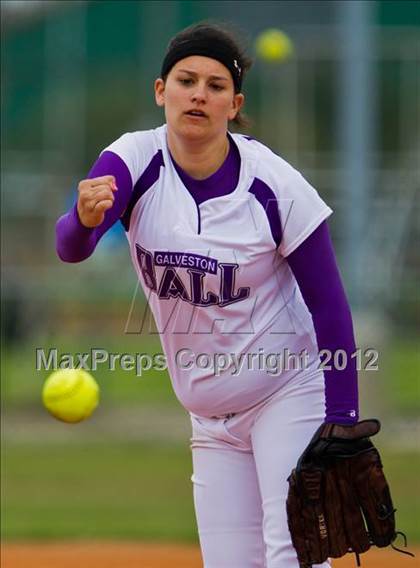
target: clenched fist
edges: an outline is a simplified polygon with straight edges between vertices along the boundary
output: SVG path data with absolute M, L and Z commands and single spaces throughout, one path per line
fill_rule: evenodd
M 77 210 L 81 222 L 85 227 L 92 228 L 99 226 L 103 222 L 106 211 L 111 208 L 114 202 L 114 193 L 117 189 L 114 176 L 108 175 L 91 179 L 81 180 L 78 186 L 78 193 Z

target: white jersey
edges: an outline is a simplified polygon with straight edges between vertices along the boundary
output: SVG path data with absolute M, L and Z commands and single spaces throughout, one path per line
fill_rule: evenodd
M 239 134 L 229 134 L 239 150 L 241 161 L 239 181 L 233 192 L 198 204 L 179 177 L 168 150 L 165 125 L 153 130 L 127 133 L 106 148 L 119 156 L 127 166 L 133 181 L 133 195 L 125 215 L 125 224 L 133 263 L 155 319 L 175 392 L 181 403 L 192 413 L 209 417 L 238 412 L 257 404 L 277 390 L 298 373 L 311 373 L 318 362 L 317 344 L 312 320 L 286 259 L 332 212 L 309 183 L 290 165 L 259 142 Z M 306 350 L 308 355 L 306 371 L 286 368 L 284 355 L 301 353 Z M 282 372 L 269 372 L 267 362 L 270 355 L 282 358 Z

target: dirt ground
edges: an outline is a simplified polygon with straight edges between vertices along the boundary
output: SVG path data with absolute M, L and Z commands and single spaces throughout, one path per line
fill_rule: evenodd
M 69 542 L 48 544 L 34 543 L 3 543 L 1 557 L 1 568 L 202 568 L 200 552 L 197 547 L 165 544 L 125 543 L 98 542 L 92 543 Z M 362 568 L 417 568 L 420 564 L 420 547 L 409 549 L 417 555 L 414 559 L 391 550 L 372 549 L 361 556 Z M 356 563 L 353 555 L 349 555 L 344 559 L 333 561 L 333 568 L 356 568 Z

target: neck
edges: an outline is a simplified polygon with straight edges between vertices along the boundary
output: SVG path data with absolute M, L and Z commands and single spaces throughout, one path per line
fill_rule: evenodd
M 169 149 L 173 158 L 180 167 L 190 176 L 198 180 L 207 178 L 217 171 L 221 166 L 225 160 L 229 151 L 229 141 L 226 134 L 210 141 L 198 142 L 195 140 L 186 140 L 178 136 L 168 128 L 167 133 L 167 140 Z

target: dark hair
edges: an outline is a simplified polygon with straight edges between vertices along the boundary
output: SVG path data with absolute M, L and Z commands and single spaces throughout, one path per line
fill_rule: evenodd
M 235 62 L 235 68 L 238 64 L 240 71 L 240 84 L 242 84 L 246 74 L 252 65 L 253 61 L 246 53 L 245 42 L 236 30 L 224 23 L 218 23 L 207 20 L 190 26 L 182 30 L 172 38 L 168 46 L 162 67 L 161 78 L 166 81 L 169 72 L 175 62 L 181 58 L 179 55 L 183 52 L 185 45 L 196 43 L 198 38 L 200 42 L 206 43 L 210 46 L 217 46 L 218 55 L 216 59 L 223 61 L 227 55 L 231 55 L 229 59 Z M 242 127 L 249 126 L 249 120 L 239 111 L 233 121 L 237 126 Z M 237 87 L 238 83 L 233 74 L 235 71 L 228 65 L 225 64 L 229 69 L 233 77 L 235 86 L 235 92 L 241 91 Z

